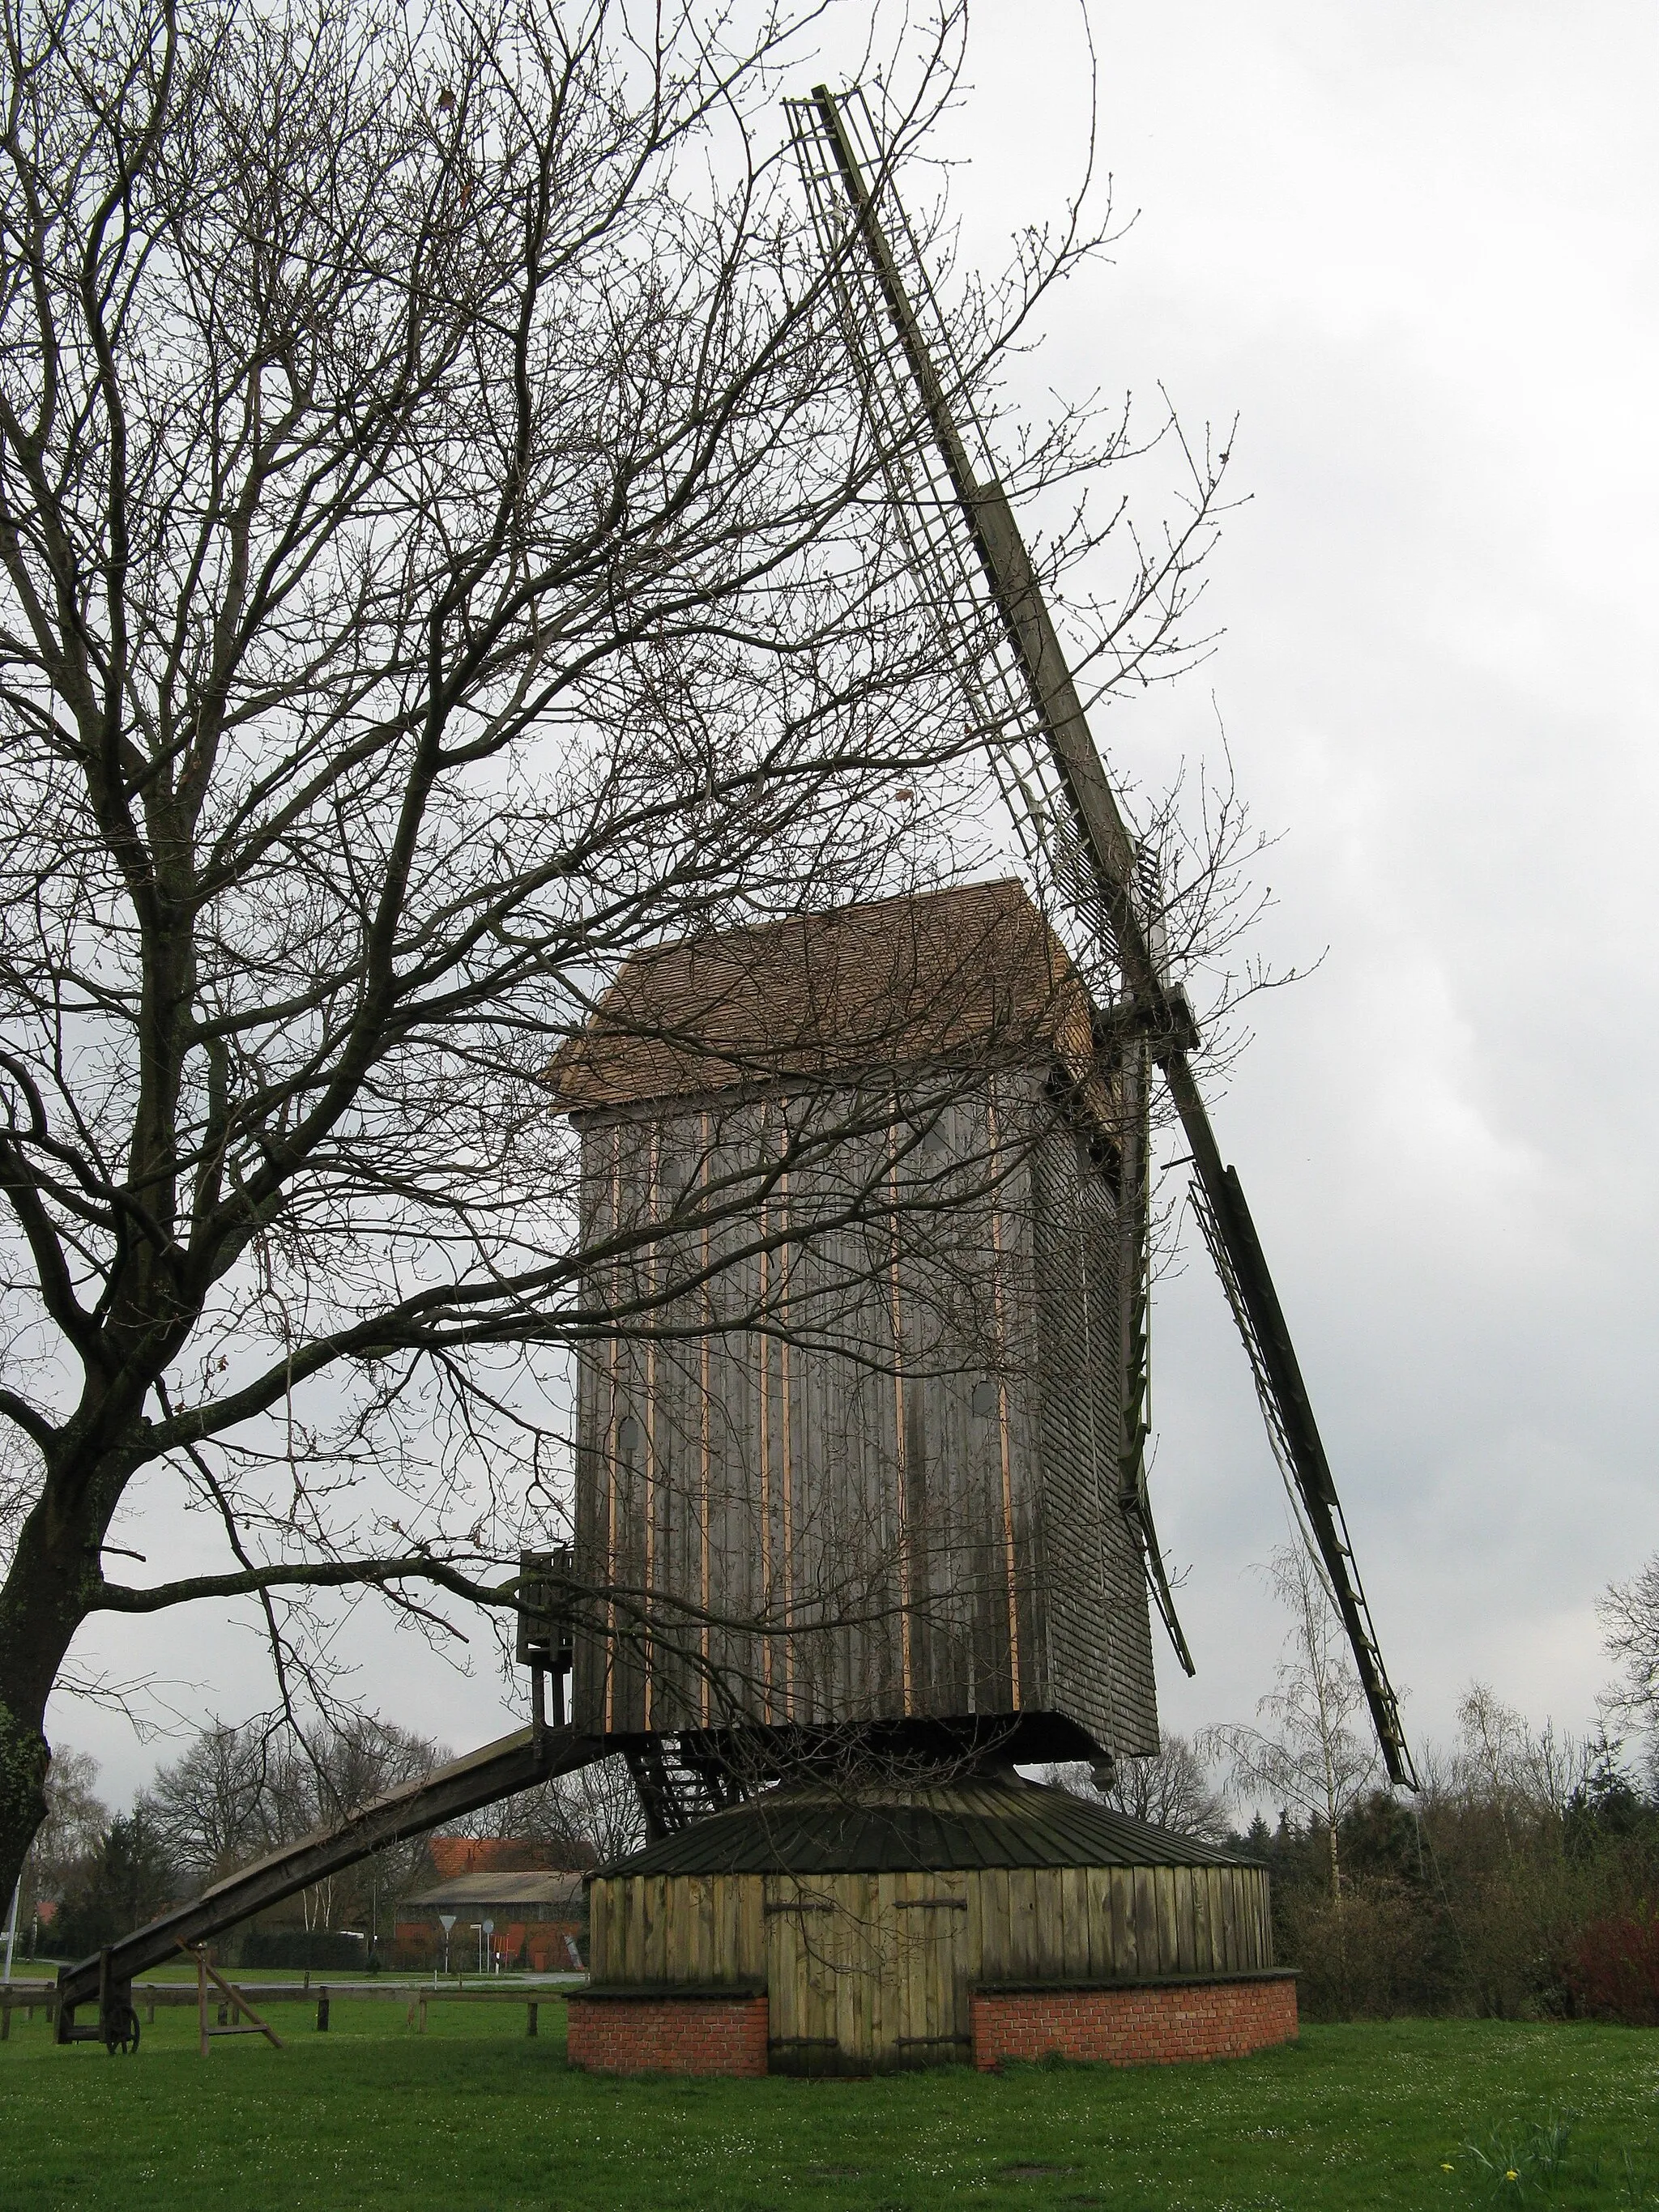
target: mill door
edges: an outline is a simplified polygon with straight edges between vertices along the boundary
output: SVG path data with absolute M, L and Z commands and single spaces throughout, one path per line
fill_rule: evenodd
M 769 1878 L 764 1905 L 771 2067 L 781 2073 L 864 2072 L 965 2061 L 969 2052 L 969 1903 L 966 1881 L 961 1875 L 914 1872 Z

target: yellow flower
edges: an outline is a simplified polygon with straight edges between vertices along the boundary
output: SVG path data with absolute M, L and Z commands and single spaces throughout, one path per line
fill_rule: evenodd
M 1504 2178 L 1506 2181 L 1515 2181 L 1519 2179 L 1518 2172 L 1516 2169 L 1508 2169 L 1505 2173 Z
M 1455 2167 L 1451 2162 L 1442 2161 L 1442 2170 L 1449 2172 L 1455 2171 Z

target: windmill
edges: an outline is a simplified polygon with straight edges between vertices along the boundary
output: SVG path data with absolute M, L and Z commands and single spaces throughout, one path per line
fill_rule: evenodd
M 897 517 L 1035 877 L 1070 944 L 1014 883 L 966 885 L 657 948 L 628 963 L 550 1073 L 552 1097 L 580 1125 L 592 1307 L 664 1317 L 663 1328 L 602 1322 L 580 1364 L 574 1544 L 521 1559 L 518 1656 L 531 1670 L 533 1723 L 238 1874 L 59 1977 L 58 2039 L 136 2046 L 131 1976 L 393 1840 L 619 1751 L 635 1775 L 652 1841 L 592 1880 L 592 1986 L 571 1998 L 571 2059 L 619 2070 L 845 2070 L 1003 2056 L 1212 2057 L 1295 2033 L 1294 1984 L 1275 1967 L 1265 1868 L 1019 1778 L 1017 1765 L 1157 1747 L 1147 1592 L 1191 1671 L 1153 1529 L 1146 1480 L 1151 1092 L 1163 1080 L 1189 1139 L 1197 1213 L 1246 1346 L 1274 1452 L 1352 1646 L 1391 1779 L 1415 1781 L 1316 1425 L 1236 1170 L 1224 1164 L 1188 1061 L 1198 1030 L 1160 941 L 1158 886 L 1125 827 L 1024 544 L 972 414 L 866 108 L 822 88 L 788 109 L 811 209 Z M 987 1293 L 993 1322 L 907 1373 L 901 1314 L 926 1297 L 930 1238 L 871 1267 L 859 1255 L 901 1179 L 899 1139 L 928 1181 L 966 1194 L 922 1215 L 965 1224 L 963 1287 Z M 773 1250 L 830 1252 L 851 1174 L 853 1265 L 829 1281 L 830 1333 L 782 1328 L 795 1279 Z M 806 1090 L 829 1116 L 814 1174 L 783 1170 L 792 1097 Z M 1007 1358 L 999 1288 L 1017 1279 L 1041 1358 Z M 695 1202 L 714 1181 L 756 1189 L 722 1227 Z M 659 1264 L 688 1287 L 660 1302 Z
M 1415 1787 L 1417 1779 L 1313 1409 L 1238 1174 L 1222 1155 L 1190 1061 L 1200 1034 L 1182 990 L 1167 976 L 1155 894 L 1107 775 L 1030 557 L 972 410 L 915 235 L 897 201 L 880 136 L 864 96 L 818 86 L 808 99 L 787 103 L 793 143 L 867 416 L 921 588 L 953 642 L 961 681 L 1030 868 L 1054 892 L 1119 980 L 1131 1018 L 1121 1048 L 1142 1090 L 1135 1201 L 1121 1208 L 1127 1370 L 1122 1379 L 1121 1506 L 1141 1540 L 1152 1593 L 1183 1667 L 1193 1671 L 1158 1553 L 1145 1484 L 1146 1301 L 1149 1279 L 1147 1153 L 1152 1079 L 1161 1077 L 1190 1148 L 1193 1206 L 1249 1358 L 1270 1443 L 1297 1517 L 1349 1640 L 1390 1782 Z

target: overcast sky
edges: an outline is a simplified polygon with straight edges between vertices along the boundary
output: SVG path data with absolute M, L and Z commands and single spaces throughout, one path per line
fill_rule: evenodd
M 1212 693 L 1259 821 L 1285 834 L 1268 872 L 1278 901 L 1261 945 L 1287 963 L 1328 951 L 1315 978 L 1257 1005 L 1254 1040 L 1215 1115 L 1254 1205 L 1339 1480 L 1383 1644 L 1413 1734 L 1447 1734 L 1462 1687 L 1478 1674 L 1534 1717 L 1583 1728 L 1605 1677 L 1592 1607 L 1599 1590 L 1659 1547 L 1655 1279 L 1659 780 L 1653 745 L 1656 561 L 1656 14 L 1649 6 L 1188 4 L 1096 9 L 1103 134 L 1120 214 L 1140 211 L 1115 262 L 1058 303 L 1041 367 L 1061 389 L 1165 386 L 1189 421 L 1241 419 L 1233 470 L 1251 505 L 1231 521 L 1211 586 L 1224 647 L 1182 691 L 1106 719 L 1112 753 L 1144 774 L 1214 744 Z M 1245 1712 L 1269 1676 L 1279 1628 L 1249 1569 L 1283 1530 L 1241 1353 L 1200 1254 L 1161 1299 L 1155 1334 L 1158 1508 L 1200 1674 L 1191 1686 L 1165 1668 L 1164 1716 L 1177 1725 Z M 983 11 L 962 131 L 981 151 L 962 196 L 977 221 L 1050 203 L 1061 188 L 1086 68 L 1073 9 L 1030 4 Z
M 1258 821 L 1285 834 L 1267 872 L 1277 901 L 1259 945 L 1282 963 L 1327 956 L 1313 979 L 1258 1003 L 1253 1042 L 1214 1109 L 1224 1153 L 1240 1167 L 1295 1335 L 1411 1734 L 1443 1737 L 1472 1676 L 1540 1720 L 1585 1728 L 1605 1677 L 1593 1611 L 1598 1591 L 1659 1548 L 1654 1100 L 1659 1091 L 1659 775 L 1651 739 L 1659 473 L 1654 421 L 1659 21 L 1650 5 L 1161 3 L 1094 7 L 1103 156 L 1132 228 L 1114 256 L 1054 303 L 1032 388 L 1167 390 L 1189 423 L 1241 418 L 1231 472 L 1250 504 L 1231 520 L 1210 590 L 1222 647 L 1180 691 L 1109 715 L 1098 732 L 1125 768 L 1151 781 L 1215 747 L 1218 710 Z M 1285 1536 L 1284 1513 L 1240 1347 L 1201 1253 L 1161 1293 L 1155 1322 L 1156 1502 L 1200 1675 L 1161 1668 L 1166 1723 L 1245 1717 L 1270 1681 L 1281 1626 L 1249 1568 Z M 983 0 L 962 107 L 948 124 L 969 249 L 995 259 L 1012 224 L 1052 212 L 1079 167 L 1089 66 L 1077 8 L 1058 0 Z M 239 1717 L 267 1695 L 247 1628 L 201 1610 L 105 1635 L 115 1671 L 161 1674 L 181 1712 Z M 463 1747 L 512 1724 L 489 1667 L 466 1682 L 358 1618 L 366 1701 Z M 52 1733 L 94 1750 L 118 1799 L 175 1746 L 137 1744 L 119 1721 L 60 1704 Z

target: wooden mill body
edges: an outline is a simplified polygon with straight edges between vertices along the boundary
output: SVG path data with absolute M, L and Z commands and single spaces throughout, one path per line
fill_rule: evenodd
M 684 944 L 630 965 L 554 1070 L 558 1097 L 581 1127 L 584 1249 L 597 1255 L 582 1286 L 592 1330 L 578 1375 L 576 1579 L 611 1593 L 576 1627 L 572 1717 L 583 1729 L 613 1738 L 714 1726 L 1066 1715 L 1103 1749 L 1146 1753 L 1158 1743 L 1147 1602 L 1138 1546 L 1119 1504 L 1128 1326 L 1120 1221 L 1124 1133 L 1138 1101 L 1103 1060 L 1093 1013 L 1060 946 L 1016 884 L 1001 883 L 881 903 Z
M 1264 1868 L 1034 1785 L 979 1782 L 908 1791 L 902 1808 L 852 1808 L 845 1796 L 789 1792 L 716 1816 L 593 1877 L 589 1886 L 592 1984 L 610 1990 L 750 1988 L 767 1993 L 771 2067 L 777 2071 L 867 2071 L 963 2060 L 969 2041 L 969 2000 L 975 1988 L 1221 1982 L 1270 1973 L 1273 1960 L 1267 1874 Z

